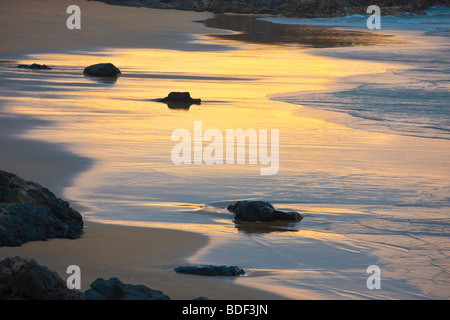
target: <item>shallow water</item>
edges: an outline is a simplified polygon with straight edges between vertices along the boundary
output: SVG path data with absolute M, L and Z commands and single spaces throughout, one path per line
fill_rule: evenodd
M 396 134 L 445 139 L 450 139 L 450 62 L 449 58 L 450 8 L 433 7 L 425 11 L 427 15 L 397 17 L 381 16 L 381 29 L 373 31 L 380 36 L 384 34 L 401 34 L 400 38 L 394 38 L 398 43 L 401 38 L 405 43 L 401 45 L 391 45 L 379 47 L 352 48 L 347 50 L 321 50 L 320 55 L 348 58 L 352 59 L 401 63 L 405 67 L 395 70 L 391 70 L 388 77 L 384 74 L 349 77 L 342 80 L 346 85 L 343 90 L 332 90 L 326 94 L 313 92 L 307 95 L 303 92 L 276 95 L 276 100 L 346 113 L 352 116 L 353 122 L 345 124 L 365 129 L 385 132 L 390 129 Z M 354 15 L 346 17 L 308 19 L 286 18 L 261 18 L 282 26 L 303 26 L 304 24 L 323 27 L 328 26 L 339 27 L 342 32 L 355 29 L 364 30 L 368 16 Z
M 154 49 L 107 50 L 95 53 L 55 54 L 34 55 L 19 63 L 41 62 L 54 68 L 48 71 L 17 70 L 15 63 L 1 63 L 0 77 L 3 111 L 48 120 L 54 125 L 41 125 L 20 136 L 62 144 L 71 151 L 94 160 L 94 165 L 75 179 L 72 186 L 65 189 L 65 197 L 88 208 L 83 213 L 85 218 L 99 221 L 177 229 L 203 233 L 210 237 L 209 245 L 190 258 L 193 263 L 238 265 L 247 270 L 247 275 L 233 281 L 277 292 L 289 298 L 449 298 L 449 199 L 449 140 L 400 135 L 390 130 L 368 130 L 350 125 L 352 116 L 273 100 L 273 96 L 288 92 L 303 92 L 321 97 L 330 97 L 326 90 L 342 91 L 346 85 L 342 78 L 367 79 L 367 72 L 385 81 L 384 87 L 395 86 L 395 72 L 407 69 L 401 62 L 338 59 L 311 55 L 296 47 L 239 44 L 227 42 L 227 50 L 210 52 L 189 52 Z M 194 132 L 194 121 L 202 121 L 203 130 L 216 129 L 223 133 L 228 129 L 279 129 L 279 172 L 272 176 L 262 176 L 259 171 L 264 164 L 208 164 L 174 165 L 170 155 L 176 142 L 170 140 L 173 131 L 180 128 Z M 300 223 L 276 224 L 235 224 L 226 206 L 241 198 L 271 201 L 278 210 L 298 210 L 305 217 Z M 113 62 L 124 74 L 112 82 L 83 76 L 84 66 L 99 62 Z M 188 109 L 175 109 L 152 100 L 167 96 L 170 91 L 190 91 L 192 98 L 202 98 L 202 105 L 193 105 Z M 366 268 L 374 264 L 380 266 L 382 273 L 382 290 L 368 290 Z

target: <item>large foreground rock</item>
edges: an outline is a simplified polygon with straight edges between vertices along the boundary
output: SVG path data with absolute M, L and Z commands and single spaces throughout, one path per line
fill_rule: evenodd
M 237 266 L 226 266 L 204 265 L 196 265 L 194 266 L 181 266 L 174 269 L 175 272 L 180 273 L 199 275 L 210 276 L 237 276 L 245 274 L 245 271 Z
M 87 67 L 85 68 L 83 73 L 91 76 L 100 77 L 114 77 L 122 73 L 121 72 L 116 66 L 115 66 L 111 63 L 98 63 L 100 64 L 95 64 Z
M 68 238 L 73 239 L 81 237 L 83 230 L 83 222 L 81 214 L 70 207 L 68 202 L 59 199 L 49 190 L 34 182 L 24 180 L 16 175 L 0 170 L 0 246 L 18 246 L 28 241 L 39 240 L 45 240 L 53 238 Z
M 118 278 L 111 278 L 107 280 L 99 278 L 91 284 L 91 289 L 86 291 L 86 298 L 89 300 L 170 300 L 170 298 L 158 290 L 154 290 L 142 285 L 123 284 Z
M 277 210 L 268 202 L 258 201 L 239 201 L 232 205 L 229 205 L 227 209 L 231 212 L 235 214 L 234 220 L 253 221 L 276 221 L 281 220 L 296 221 L 300 221 L 302 218 L 301 214 L 294 212 L 285 212 Z
M 12 258 L 8 257 L 0 262 L 0 300 L 81 300 L 85 299 L 85 294 L 79 291 L 68 289 L 64 280 L 54 271 L 50 271 L 47 267 L 39 265 L 34 259 L 17 257 Z

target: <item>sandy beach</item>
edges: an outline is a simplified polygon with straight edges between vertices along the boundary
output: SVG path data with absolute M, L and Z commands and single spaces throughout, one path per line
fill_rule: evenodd
M 213 16 L 209 13 L 200 13 L 184 11 L 146 9 L 131 7 L 119 7 L 93 1 L 68 1 L 26 0 L 20 3 L 12 1 L 6 1 L 3 5 L 1 27 L 1 58 L 18 59 L 18 54 L 62 52 L 73 52 L 77 50 L 110 47 L 159 48 L 191 50 L 196 49 L 211 49 L 209 45 L 189 44 L 186 40 L 190 35 L 203 34 L 206 28 L 200 24 L 191 22 Z M 69 30 L 66 26 L 66 21 L 69 16 L 65 10 L 71 5 L 77 5 L 81 8 L 82 20 L 81 30 Z M 214 29 L 209 29 L 208 32 L 215 33 Z
M 3 1 L 0 17 L 0 168 L 47 187 L 82 213 L 86 227 L 82 239 L 56 239 L 0 248 L 0 259 L 10 256 L 32 257 L 65 278 L 67 265 L 81 266 L 83 291 L 97 278 L 118 277 L 123 283 L 142 284 L 161 291 L 172 299 L 190 299 L 201 296 L 227 300 L 326 299 L 440 299 L 449 297 L 448 221 L 449 141 L 442 101 L 448 101 L 448 85 L 438 64 L 445 49 L 439 36 L 427 40 L 418 32 L 378 33 L 322 27 L 277 25 L 248 16 L 219 16 L 204 24 L 193 22 L 214 17 L 208 13 L 113 6 L 94 1 L 44 0 Z M 170 157 L 175 143 L 170 137 L 176 128 L 191 132 L 200 120 L 204 131 L 210 129 L 224 133 L 229 129 L 279 129 L 279 170 L 275 176 L 260 175 L 264 163 L 175 165 Z M 235 223 L 226 206 L 243 199 L 271 201 L 278 210 L 301 212 L 303 221 L 292 224 Z M 173 268 L 186 264 L 238 265 L 249 272 L 237 278 L 188 276 L 174 273 Z M 120 77 L 108 81 L 83 75 L 83 67 L 100 62 L 112 62 L 122 70 Z M 180 109 L 157 101 L 172 91 L 189 91 L 193 98 L 201 98 L 203 103 Z M 368 266 L 376 264 L 382 268 L 382 290 L 370 290 L 366 284 Z M 67 30 L 67 6 L 75 4 L 81 8 L 81 30 Z M 30 64 L 34 62 L 51 65 L 52 70 L 25 70 L 17 68 L 18 63 Z M 424 58 L 436 56 L 432 65 Z M 421 107 L 435 103 L 434 109 Z
M 17 256 L 26 257 L 33 257 L 39 264 L 44 265 L 55 271 L 64 279 L 69 276 L 66 272 L 68 265 L 77 264 L 81 270 L 81 290 L 85 292 L 96 278 L 118 277 L 123 283 L 132 284 L 141 284 L 153 289 L 160 290 L 172 299 L 179 300 L 191 300 L 201 296 L 216 300 L 267 300 L 280 299 L 281 297 L 264 291 L 241 286 L 234 284 L 232 279 L 214 279 L 206 277 L 178 274 L 173 271 L 175 267 L 186 264 L 185 259 L 207 243 L 208 239 L 198 234 L 165 229 L 158 229 L 99 224 L 87 222 L 83 237 L 75 240 L 63 239 L 54 239 L 47 241 L 30 242 L 18 247 L 0 247 L 0 259 Z
M 192 299 L 202 296 L 212 299 L 280 299 L 279 295 L 234 284 L 232 279 L 210 279 L 196 276 L 178 275 L 171 269 L 186 263 L 185 259 L 207 244 L 209 238 L 195 233 L 164 229 L 132 227 L 95 223 L 88 220 L 85 224 L 85 232 L 82 238 L 77 240 L 57 239 L 27 243 L 20 247 L 0 247 L 0 259 L 13 256 L 32 257 L 39 263 L 57 272 L 65 280 L 67 265 L 78 264 L 82 271 L 82 291 L 89 289 L 89 285 L 97 278 L 119 277 L 124 283 L 141 284 L 162 291 L 172 299 Z M 27 0 L 2 3 L 0 22 L 1 38 L 1 59 L 17 59 L 24 54 L 58 52 L 107 47 L 161 47 L 188 50 L 200 46 L 187 43 L 188 34 L 199 34 L 205 31 L 201 25 L 190 21 L 209 17 L 209 13 L 182 12 L 108 6 L 98 2 L 49 0 L 41 1 Z M 92 164 L 92 160 L 72 153 L 61 145 L 21 138 L 19 136 L 37 126 L 48 125 L 45 121 L 32 118 L 18 117 L 3 110 L 0 103 L 0 149 L 0 167 L 46 187 L 62 198 L 64 188 L 71 185 L 72 179 Z M 66 8 L 72 4 L 80 5 L 83 15 L 83 29 L 75 35 L 64 26 L 67 18 Z M 82 213 L 84 208 L 82 203 L 71 202 L 72 206 Z M 132 22 L 134 28 L 127 28 Z M 131 16 L 132 21 L 124 19 Z

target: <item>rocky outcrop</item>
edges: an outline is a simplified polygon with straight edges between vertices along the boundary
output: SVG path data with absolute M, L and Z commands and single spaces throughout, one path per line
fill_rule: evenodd
M 42 64 L 44 65 L 34 63 L 30 65 L 22 64 L 18 65 L 17 68 L 29 69 L 36 70 L 50 70 L 53 68 L 46 66 L 48 65 Z
M 229 211 L 235 214 L 234 219 L 253 222 L 254 221 L 265 221 L 263 222 L 284 220 L 291 221 L 300 221 L 302 218 L 301 214 L 294 212 L 285 212 L 277 210 L 268 202 L 258 201 L 239 201 L 234 204 L 227 207 L 228 211 Z
M 34 259 L 17 257 L 12 258 L 8 257 L 0 262 L 0 300 L 85 300 L 85 294 L 79 291 L 69 289 L 64 281 L 55 271 L 50 271 L 47 267 L 39 265 Z
M 174 269 L 175 272 L 180 273 L 199 275 L 210 276 L 239 276 L 245 274 L 245 271 L 237 266 L 225 266 L 203 265 L 196 265 L 194 266 L 181 266 Z
M 365 14 L 368 6 L 375 4 L 379 6 L 383 15 L 393 14 L 398 15 L 408 12 L 409 13 L 424 14 L 424 10 L 433 5 L 449 6 L 448 1 L 442 0 L 394 0 L 379 0 L 375 2 L 363 0 L 293 0 L 289 1 L 275 0 L 95 0 L 115 5 L 156 8 L 161 9 L 172 9 L 196 11 L 208 11 L 218 13 L 261 14 L 280 15 L 292 17 L 323 17 L 344 16 L 354 14 Z
M 91 289 L 86 291 L 86 296 L 87 300 L 170 300 L 170 298 L 158 290 L 154 290 L 142 285 L 123 284 L 118 278 L 111 278 L 107 280 L 99 278 L 91 284 Z
M 96 64 L 86 67 L 83 72 L 83 73 L 90 76 L 101 77 L 115 77 L 120 74 L 121 74 L 121 71 L 115 66 L 111 63 L 98 63 L 100 64 Z
M 70 207 L 68 202 L 59 199 L 49 190 L 34 182 L 24 180 L 16 175 L 0 170 L 0 246 L 18 246 L 28 241 L 39 240 L 45 240 L 53 238 L 68 238 L 73 239 L 81 237 L 83 230 L 83 222 L 81 214 Z

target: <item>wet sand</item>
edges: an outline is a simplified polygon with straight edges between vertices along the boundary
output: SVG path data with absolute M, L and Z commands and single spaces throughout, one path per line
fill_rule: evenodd
M 288 25 L 273 23 L 259 19 L 258 15 L 230 15 L 225 14 L 212 17 L 202 21 L 205 26 L 233 31 L 235 33 L 229 34 L 211 34 L 211 37 L 224 40 L 231 40 L 246 43 L 278 45 L 295 45 L 296 47 L 315 48 L 357 47 L 362 46 L 385 45 L 396 45 L 408 43 L 404 40 L 400 40 L 391 35 L 355 30 L 342 29 L 337 27 L 306 25 Z
M 199 296 L 205 296 L 211 299 L 276 299 L 280 296 L 256 289 L 235 285 L 232 279 L 216 279 L 174 274 L 172 269 L 186 262 L 185 258 L 208 243 L 207 237 L 194 233 L 173 230 L 131 227 L 99 224 L 87 221 L 84 237 L 76 240 L 58 239 L 25 243 L 22 247 L 0 247 L 0 259 L 11 256 L 33 257 L 39 263 L 57 272 L 64 279 L 67 266 L 74 264 L 80 266 L 82 274 L 82 291 L 87 290 L 90 283 L 99 277 L 118 277 L 123 283 L 140 284 L 162 291 L 173 299 L 192 299 Z M 205 31 L 201 25 L 189 21 L 207 18 L 210 14 L 174 11 L 167 11 L 109 6 L 97 2 L 56 0 L 36 1 L 5 1 L 0 12 L 0 56 L 4 59 L 18 59 L 23 54 L 70 51 L 95 47 L 159 47 L 188 50 L 194 46 L 186 42 L 187 34 L 199 34 Z M 0 100 L 0 168 L 10 171 L 28 180 L 36 181 L 61 197 L 65 188 L 71 185 L 71 179 L 91 165 L 93 160 L 71 153 L 62 145 L 24 138 L 20 136 L 37 126 L 52 125 L 39 119 L 15 115 L 4 109 Z M 73 4 L 79 5 L 82 11 L 82 30 L 67 30 L 66 25 L 66 8 Z M 70 203 L 83 214 L 83 204 Z M 206 49 L 208 45 L 196 45 L 196 49 L 202 46 Z M 133 17 L 132 22 L 123 17 Z M 123 30 L 119 35 L 116 30 Z
M 126 47 L 141 48 L 161 48 L 179 50 L 209 50 L 215 47 L 207 44 L 191 44 L 184 40 L 195 35 L 204 34 L 206 29 L 210 33 L 219 33 L 216 29 L 206 28 L 201 24 L 191 22 L 197 20 L 201 20 L 212 16 L 213 14 L 182 11 L 113 6 L 106 5 L 102 2 L 78 0 L 71 1 L 43 0 L 35 1 L 31 0 L 17 1 L 8 0 L 2 2 L 2 6 L 0 26 L 0 57 L 4 59 L 18 59 L 18 54 L 59 52 L 66 51 L 72 53 L 77 50 L 109 47 L 122 48 Z M 69 30 L 65 24 L 70 15 L 65 10 L 71 5 L 79 5 L 81 12 L 81 29 Z
M 72 184 L 72 179 L 92 165 L 92 160 L 75 154 L 69 151 L 63 146 L 42 141 L 21 138 L 20 135 L 37 126 L 50 125 L 48 122 L 29 117 L 21 116 L 17 116 L 2 112 L 2 104 L 0 101 L 0 133 L 1 137 L 0 142 L 0 168 L 9 172 L 17 174 L 27 180 L 35 181 L 44 186 L 50 188 L 53 193 L 59 197 L 63 197 L 63 190 Z M 72 205 L 77 208 L 77 203 Z
M 233 284 L 234 279 L 226 278 L 214 278 L 176 274 L 172 269 L 178 266 L 187 264 L 185 259 L 207 243 L 208 238 L 198 234 L 173 230 L 134 227 L 99 224 L 88 221 L 82 238 L 74 240 L 64 239 L 54 239 L 47 241 L 28 242 L 20 247 L 0 247 L 0 259 L 10 256 L 32 257 L 39 263 L 58 273 L 63 279 L 67 278 L 66 270 L 69 265 L 79 265 L 81 272 L 81 290 L 85 291 L 96 278 L 118 277 L 123 283 L 132 284 L 141 284 L 153 289 L 160 290 L 172 299 L 190 300 L 201 296 L 216 300 L 222 300 L 261 299 L 265 300 L 280 299 L 277 295 L 254 289 Z
M 236 43 L 221 41 L 238 49 L 218 52 L 208 50 L 226 50 L 226 46 L 215 46 L 203 36 L 203 42 L 185 43 L 191 36 L 184 33 L 212 33 L 214 29 L 205 29 L 200 25 L 180 21 L 205 19 L 204 14 L 108 6 L 102 3 L 78 2 L 84 13 L 81 33 L 65 30 L 65 4 L 42 12 L 49 22 L 34 29 L 47 28 L 48 33 L 42 34 L 18 32 L 18 54 L 37 49 L 36 53 L 54 50 L 56 54 L 33 54 L 20 63 L 42 62 L 57 66 L 48 78 L 45 73 L 8 70 L 0 79 L 5 81 L 1 91 L 6 93 L 4 113 L 21 114 L 21 122 L 30 115 L 57 122 L 54 127 L 29 117 L 30 122 L 16 127 L 13 120 L 7 131 L 10 146 L 23 153 L 5 161 L 18 175 L 44 183 L 52 190 L 61 190 L 74 205 L 72 199 L 83 199 L 76 206 L 88 204 L 100 219 L 123 220 L 140 214 L 159 222 L 146 225 L 154 229 L 138 229 L 145 235 L 135 237 L 133 228 L 90 225 L 83 241 L 90 244 L 75 257 L 88 262 L 81 269 L 91 270 L 88 279 L 113 270 L 133 282 L 140 274 L 147 285 L 171 296 L 190 299 L 214 287 L 221 292 L 223 283 L 230 286 L 229 293 L 213 292 L 210 298 L 260 297 L 261 293 L 234 284 L 252 285 L 297 299 L 425 297 L 407 282 L 412 274 L 419 274 L 419 283 L 436 291 L 436 283 L 448 273 L 443 236 L 431 245 L 427 235 L 420 246 L 416 246 L 417 235 L 411 240 L 408 231 L 400 238 L 396 229 L 407 230 L 392 219 L 380 219 L 373 213 L 346 207 L 340 210 L 325 207 L 312 210 L 299 201 L 317 202 L 316 194 L 322 195 L 325 187 L 335 199 L 378 199 L 377 189 L 397 201 L 401 194 L 389 190 L 406 190 L 434 180 L 436 189 L 446 184 L 447 170 L 442 160 L 448 152 L 441 142 L 353 129 L 336 120 L 336 113 L 269 100 L 268 95 L 284 92 L 332 89 L 336 79 L 360 75 L 365 72 L 386 74 L 387 70 L 404 67 L 388 62 L 379 64 L 353 60 L 321 59 L 284 47 Z M 170 165 L 170 134 L 174 128 L 191 128 L 194 120 L 204 120 L 204 128 L 272 128 L 283 124 L 282 149 L 283 168 L 286 178 L 280 185 L 276 179 L 249 179 L 260 171 L 254 167 L 178 167 Z M 309 216 L 300 224 L 301 232 L 252 236 L 236 231 L 235 225 L 224 212 L 222 221 L 205 225 L 208 216 L 193 212 L 178 216 L 170 215 L 180 203 L 188 210 L 218 201 L 273 195 L 270 200 L 279 199 L 273 190 L 288 191 L 294 204 L 280 204 L 291 210 L 301 210 Z M 238 264 L 251 271 L 249 276 L 234 280 L 179 277 L 169 270 L 186 260 L 202 263 Z M 83 77 L 81 68 L 100 59 L 111 59 L 125 71 L 115 84 L 103 84 Z M 74 264 L 73 255 L 66 255 L 78 241 L 51 240 L 32 250 L 49 261 L 49 266 L 61 255 L 65 257 L 58 270 L 63 276 L 65 265 Z M 186 90 L 187 86 L 193 97 L 205 99 L 205 104 L 186 110 L 168 110 L 168 106 L 149 101 L 167 95 L 168 90 Z M 383 263 L 383 292 L 369 292 L 366 286 L 366 266 L 378 262 Z M 22 130 L 28 139 L 36 138 L 57 143 L 44 148 L 33 142 L 30 156 L 22 142 Z M 15 39 L 8 36 L 3 57 L 20 60 L 14 52 Z M 19 21 L 13 29 L 25 28 L 18 19 L 21 14 L 37 11 L 32 5 L 3 21 Z M 80 164 L 73 153 L 95 161 L 88 172 Z M 177 280 L 190 281 L 200 289 L 194 296 L 188 285 Z M 402 207 L 391 216 L 412 216 Z M 445 282 L 441 281 L 439 297 L 447 297 Z M 188 243 L 184 251 L 176 251 L 176 245 L 184 240 Z M 289 286 L 279 285 L 285 280 L 298 286 L 289 293 Z M 137 265 L 122 262 L 139 254 Z M 42 156 L 40 169 L 32 169 L 37 164 L 36 155 Z M 352 122 L 350 116 L 341 114 L 342 123 Z M 113 257 L 116 246 L 124 260 Z M 162 285 L 144 278 L 152 274 Z M 165 245 L 149 246 L 154 239 Z M 438 274 L 423 281 L 421 275 Z M 56 151 L 66 155 L 56 161 Z M 113 240 L 123 232 L 124 241 Z M 96 24 L 97 28 L 85 33 L 85 29 Z M 220 207 L 210 215 L 217 219 Z M 291 250 L 293 242 L 302 250 Z M 56 244 L 61 242 L 65 249 L 57 249 Z M 207 241 L 197 233 L 209 235 Z M 138 51 L 133 48 L 157 48 Z M 11 248 L 12 252 L 20 252 L 21 248 Z M 76 174 L 76 180 L 65 179 Z M 171 287 L 182 292 L 171 293 Z M 163 255 L 167 247 L 170 257 Z M 55 244 L 55 253 L 48 251 Z M 269 287 L 271 274 L 274 286 Z

